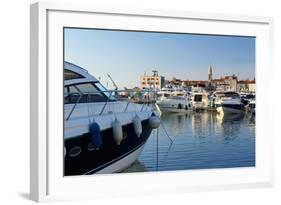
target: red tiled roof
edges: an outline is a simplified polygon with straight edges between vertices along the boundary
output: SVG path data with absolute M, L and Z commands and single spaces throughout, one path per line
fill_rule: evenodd
M 246 84 L 255 83 L 255 78 L 254 80 L 250 80 L 246 79 L 248 80 L 242 80 L 238 81 L 238 83 L 242 83 Z

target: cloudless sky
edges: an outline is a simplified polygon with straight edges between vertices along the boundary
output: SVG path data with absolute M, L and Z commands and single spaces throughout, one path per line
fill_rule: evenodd
M 97 78 L 101 78 L 102 83 L 112 88 L 112 84 L 107 75 L 108 72 L 121 90 L 125 86 L 130 88 L 136 86 L 140 86 L 140 76 L 145 73 L 150 75 L 152 70 L 158 70 L 160 75 L 169 80 L 175 77 L 184 80 L 188 79 L 193 80 L 207 80 L 208 68 L 211 63 L 213 70 L 213 78 L 218 78 L 222 76 L 235 74 L 240 79 L 253 79 L 255 76 L 255 37 L 249 37 L 185 34 L 146 32 L 119 31 L 106 30 L 66 28 L 64 31 L 64 46 L 65 60 L 87 69 L 93 75 Z

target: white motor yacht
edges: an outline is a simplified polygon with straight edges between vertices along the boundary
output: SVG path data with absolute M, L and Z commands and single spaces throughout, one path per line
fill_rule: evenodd
M 209 104 L 208 93 L 206 92 L 193 92 L 192 95 L 192 106 L 194 110 L 204 110 L 208 108 Z
M 109 91 L 94 77 L 88 73 L 85 69 L 68 62 L 64 62 L 64 176 L 85 175 L 97 173 L 110 173 L 119 172 L 130 166 L 137 158 L 143 149 L 145 144 L 153 129 L 160 125 L 160 119 L 150 106 L 143 104 L 142 105 L 123 101 L 117 101 L 114 97 L 118 91 Z
M 188 112 L 192 111 L 191 103 L 188 98 L 187 96 L 168 96 L 166 97 L 161 99 L 157 101 L 157 105 L 158 105 L 161 111 L 166 112 L 178 112 L 176 113 Z
M 214 104 L 218 113 L 223 114 L 237 114 L 242 113 L 245 111 L 245 107 L 243 103 L 241 101 L 240 95 L 236 92 L 231 91 L 228 91 L 224 92 L 214 93 L 214 99 L 215 103 Z

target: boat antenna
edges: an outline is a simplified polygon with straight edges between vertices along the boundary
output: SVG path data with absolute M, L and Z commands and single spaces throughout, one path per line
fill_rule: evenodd
M 107 75 L 113 84 L 113 86 L 114 86 L 117 91 L 118 89 L 118 87 L 112 78 L 108 73 Z

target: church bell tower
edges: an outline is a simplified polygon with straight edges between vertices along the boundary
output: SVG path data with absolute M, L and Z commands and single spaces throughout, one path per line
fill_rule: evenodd
M 210 64 L 208 71 L 208 80 L 209 82 L 212 81 L 212 74 L 213 70 L 211 65 Z

